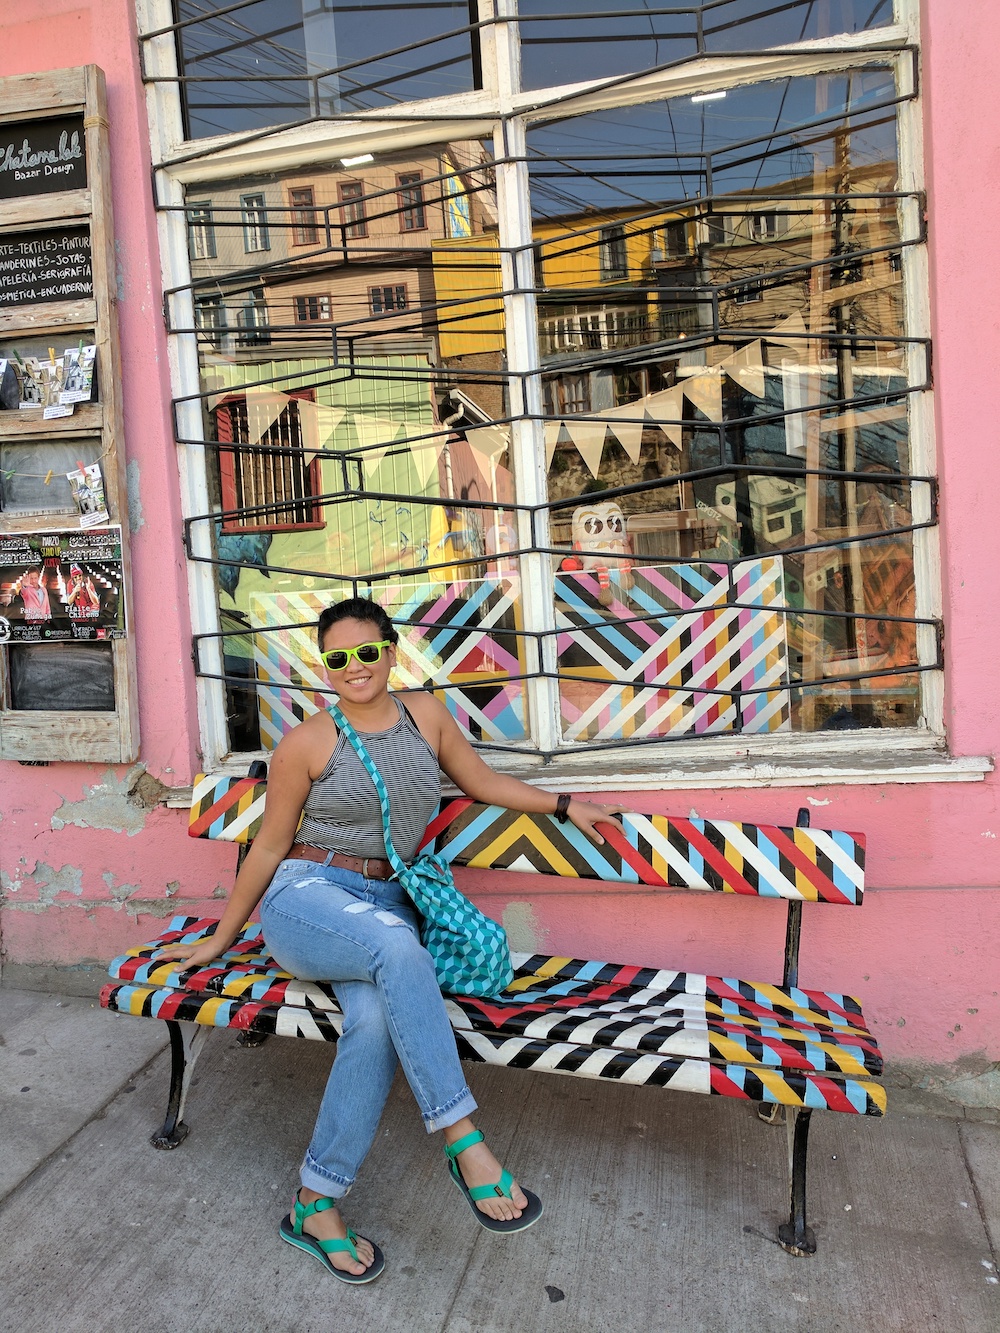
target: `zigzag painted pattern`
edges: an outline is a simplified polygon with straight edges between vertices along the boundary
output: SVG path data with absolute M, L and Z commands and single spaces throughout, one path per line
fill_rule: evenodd
M 461 799 L 445 802 L 428 827 L 422 846 L 436 840 L 437 848 L 452 864 L 491 869 L 503 869 L 625 883 L 719 891 L 794 900 L 860 905 L 863 896 L 865 843 L 863 835 L 838 831 L 629 814 L 623 817 L 625 836 L 609 826 L 603 847 L 596 846 L 571 823 L 561 824 L 552 817 L 522 814 Z M 245 843 L 257 833 L 263 813 L 266 783 L 257 779 L 197 776 L 189 824 L 189 835 Z
M 402 689 L 444 686 L 441 697 L 470 740 L 516 741 L 527 736 L 523 688 L 508 676 L 523 677 L 527 670 L 523 638 L 515 632 L 521 628 L 518 581 L 481 579 L 446 584 L 415 580 L 393 580 L 378 597 L 401 631 L 393 686 Z M 284 734 L 305 718 L 325 707 L 328 684 L 317 660 L 313 624 L 331 598 L 327 591 L 292 593 L 254 593 L 250 605 L 261 739 L 265 749 L 274 749 Z
M 560 573 L 556 578 L 556 623 L 564 738 L 571 741 L 726 732 L 736 728 L 747 733 L 772 732 L 790 725 L 787 664 L 782 557 L 769 556 L 732 565 L 705 562 L 639 567 L 625 576 L 612 572 L 610 586 L 615 601 L 607 608 L 600 603 L 600 583 L 593 573 Z
M 885 1105 L 885 1090 L 865 1076 L 881 1073 L 881 1057 L 855 998 L 698 975 L 561 958 L 516 956 L 517 978 L 498 1000 L 449 998 L 448 1009 L 463 1056 L 480 1061 L 640 1083 L 647 1082 L 714 1094 L 880 1115 Z M 157 962 L 152 954 L 169 943 L 198 941 L 215 925 L 214 920 L 177 917 L 163 936 L 116 959 L 109 970 L 117 982 L 104 987 L 101 1004 L 121 1012 L 328 1041 L 336 1040 L 343 1020 L 330 985 L 293 979 L 268 957 L 257 927 L 252 922 L 218 964 L 192 971 L 175 962 Z
M 519 579 L 459 581 L 449 585 L 414 581 L 407 585 L 390 584 L 382 601 L 400 630 L 396 674 L 403 688 L 420 688 L 430 683 L 448 687 L 440 696 L 467 737 L 488 741 L 518 741 L 528 738 L 523 684 L 507 677 L 523 677 L 528 669 L 524 638 L 516 632 L 522 628 Z
M 265 805 L 266 782 L 249 778 L 235 778 L 225 775 L 208 776 L 200 774 L 195 777 L 188 829 L 189 836 L 247 844 L 259 833 Z
M 788 828 L 731 822 L 628 814 L 623 816 L 624 838 L 615 828 L 604 829 L 605 843 L 599 848 L 571 823 L 559 824 L 553 817 L 522 814 L 461 799 L 447 802 L 428 827 L 425 842 L 436 837 L 438 850 L 455 864 L 630 883 L 712 890 L 785 899 L 859 905 L 864 891 L 864 835 L 810 828 Z
M 615 570 L 610 579 L 616 598 L 610 609 L 600 605 L 600 583 L 593 573 L 558 573 L 555 581 L 558 664 L 565 739 L 573 741 L 731 731 L 770 732 L 790 725 L 782 559 L 769 556 L 730 565 L 706 562 L 644 566 L 629 572 L 627 589 Z M 430 582 L 417 579 L 392 581 L 378 596 L 402 632 L 394 683 L 401 688 L 441 687 L 444 701 L 469 738 L 508 743 L 528 736 L 521 679 L 530 671 L 521 617 L 519 580 L 507 578 Z M 323 707 L 327 683 L 317 660 L 312 625 L 331 596 L 323 591 L 291 593 L 256 592 L 251 596 L 250 613 L 261 738 L 265 749 L 273 749 L 288 730 Z

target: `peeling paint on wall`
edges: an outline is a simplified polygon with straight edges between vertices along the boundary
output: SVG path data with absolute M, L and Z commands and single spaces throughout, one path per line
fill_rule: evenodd
M 115 874 L 109 870 L 102 874 L 102 879 L 107 886 L 112 897 L 117 902 L 122 902 L 132 894 L 138 892 L 141 888 L 140 884 L 117 883 Z
M 38 891 L 38 900 L 29 904 L 33 909 L 43 910 L 51 905 L 59 893 L 68 892 L 79 898 L 83 891 L 82 885 L 83 869 L 65 864 L 59 871 L 44 862 L 37 862 L 33 872 L 21 874 L 17 879 L 0 870 L 0 888 L 6 893 L 17 893 L 25 881 L 29 881 Z
M 106 770 L 104 781 L 84 790 L 83 798 L 76 802 L 64 801 L 51 817 L 51 828 L 60 830 L 69 825 L 85 828 L 103 829 L 134 836 L 142 831 L 148 811 L 157 805 L 166 788 L 140 764 L 128 769 L 119 780 L 112 769 Z
M 128 462 L 126 470 L 128 522 L 130 533 L 134 535 L 145 525 L 145 521 L 139 486 L 140 478 L 139 463 L 134 459 Z
M 538 920 L 532 904 L 526 901 L 509 902 L 502 913 L 502 923 L 507 933 L 511 949 L 516 952 L 537 953 L 544 952 L 544 945 L 548 932 Z

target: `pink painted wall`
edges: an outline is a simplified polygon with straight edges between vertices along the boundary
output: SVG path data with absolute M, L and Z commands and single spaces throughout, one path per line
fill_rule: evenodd
M 105 71 L 108 91 L 124 387 L 125 444 L 138 503 L 132 507 L 133 578 L 142 764 L 166 785 L 185 785 L 195 769 L 198 742 L 177 471 L 167 409 L 170 399 L 144 91 L 139 80 L 134 8 L 130 0 L 21 0 L 3 7 L 0 76 L 97 63 Z M 137 772 L 67 763 L 37 769 L 0 761 L 0 870 L 0 945 L 10 963 L 71 963 L 106 958 L 149 927 L 136 924 L 137 913 L 169 910 L 168 883 L 180 897 L 208 897 L 233 857 L 224 849 L 187 840 L 184 813 L 160 808 L 149 814 L 128 804 L 124 794 Z M 51 827 L 56 810 L 82 802 L 85 808 L 64 811 L 65 828 Z M 127 903 L 122 885 L 133 885 Z M 74 818 L 97 826 L 81 829 Z
M 802 951 L 802 984 L 860 993 L 890 1060 L 959 1065 L 1000 1059 L 1000 780 L 993 774 L 982 783 L 642 794 L 629 798 L 637 809 L 788 823 L 809 802 L 816 824 L 865 830 L 869 840 L 869 893 L 863 910 L 806 907 Z M 993 385 L 1000 358 L 1000 269 L 983 256 L 989 221 L 1000 214 L 1000 136 L 992 52 L 1000 48 L 1000 8 L 981 5 L 958 16 L 943 0 L 925 5 L 923 69 L 945 605 L 947 632 L 947 725 L 954 755 L 995 755 L 1000 748 L 1000 703 L 994 682 L 999 634 L 995 622 L 977 609 L 996 606 L 992 564 L 982 534 L 994 526 L 991 503 L 1000 492 L 1000 464 Z M 107 71 L 110 95 L 117 228 L 122 260 L 127 452 L 139 468 L 144 523 L 133 538 L 143 763 L 167 784 L 189 781 L 197 748 L 174 454 L 168 426 L 168 391 L 144 110 L 130 0 L 19 0 L 17 22 L 5 17 L 0 74 L 95 61 Z M 217 912 L 211 898 L 231 882 L 234 851 L 185 838 L 183 812 L 132 810 L 119 790 L 126 773 L 63 764 L 35 770 L 0 764 L 5 896 L 0 898 L 3 950 L 13 964 L 70 964 L 107 957 L 155 932 L 157 919 L 174 911 Z M 771 978 L 779 973 L 782 939 L 780 904 L 467 872 L 462 882 L 527 945 L 550 951 Z

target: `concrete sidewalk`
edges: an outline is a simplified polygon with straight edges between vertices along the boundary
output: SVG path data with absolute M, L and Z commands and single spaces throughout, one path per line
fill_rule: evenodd
M 721 1100 L 467 1065 L 493 1149 L 545 1200 L 545 1218 L 522 1237 L 496 1238 L 479 1228 L 446 1175 L 438 1142 L 425 1137 L 406 1086 L 398 1080 L 378 1140 L 344 1212 L 355 1229 L 378 1240 L 387 1254 L 386 1274 L 371 1286 L 347 1288 L 277 1239 L 277 1221 L 288 1204 L 332 1052 L 316 1043 L 275 1039 L 246 1051 L 227 1030 L 214 1035 L 202 1055 L 186 1115 L 192 1135 L 175 1153 L 153 1151 L 147 1137 L 162 1119 L 169 1075 L 163 1024 L 105 1013 L 88 1000 L 0 989 L 0 1327 L 7 1333 L 290 1333 L 550 1333 L 745 1333 L 849 1333 L 996 1333 L 1000 1326 L 1000 1115 L 890 1094 L 890 1114 L 883 1122 L 832 1114 L 814 1116 L 809 1208 L 820 1249 L 813 1259 L 792 1259 L 772 1239 L 785 1201 L 785 1133 L 759 1123 L 752 1107 Z

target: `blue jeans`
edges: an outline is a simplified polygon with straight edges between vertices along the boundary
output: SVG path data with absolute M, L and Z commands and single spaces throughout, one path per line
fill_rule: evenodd
M 401 1063 L 428 1132 L 445 1128 L 473 1112 L 477 1105 L 465 1082 L 454 1037 L 429 954 L 419 942 L 417 914 L 397 881 L 370 880 L 342 868 L 286 859 L 279 866 L 261 904 L 260 919 L 269 950 L 282 967 L 300 979 L 331 982 L 344 1015 L 343 1031 L 301 1172 L 301 1184 L 334 1199 L 347 1194 L 373 1141 L 397 1066 Z

